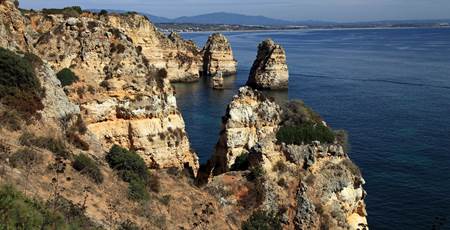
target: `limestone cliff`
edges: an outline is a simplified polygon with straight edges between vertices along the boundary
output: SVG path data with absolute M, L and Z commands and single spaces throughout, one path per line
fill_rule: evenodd
M 202 64 L 202 58 L 199 50 L 193 42 L 184 40 L 177 33 L 172 33 L 167 37 L 156 29 L 156 28 L 148 19 L 141 15 L 135 14 L 129 14 L 127 15 L 109 15 L 107 18 L 108 22 L 113 26 L 119 29 L 129 36 L 134 44 L 139 47 L 141 47 L 143 55 L 148 59 L 151 64 L 158 68 L 162 68 L 167 69 L 168 79 L 173 82 L 189 82 L 198 80 L 200 77 L 200 72 Z
M 64 68 L 69 68 L 78 76 L 78 81 L 64 88 L 71 101 L 78 105 L 89 130 L 93 133 L 106 150 L 114 144 L 118 144 L 136 151 L 143 156 L 150 167 L 157 168 L 178 167 L 176 168 L 190 167 L 195 171 L 198 167 L 198 160 L 196 154 L 191 151 L 183 119 L 177 107 L 173 89 L 170 84 L 167 71 L 156 69 L 142 53 L 141 49 L 134 44 L 129 36 L 123 33 L 106 19 L 98 20 L 91 13 L 85 13 L 78 17 L 65 17 L 61 15 L 44 15 L 39 12 L 28 16 L 25 20 L 30 20 L 28 27 L 35 31 L 32 35 L 34 42 L 32 46 L 33 51 L 44 60 L 48 61 L 54 70 L 59 71 Z
M 250 215 L 249 210 L 261 209 L 277 215 L 285 229 L 366 229 L 367 225 L 364 198 L 366 193 L 362 187 L 364 183 L 360 170 L 351 161 L 340 143 L 336 140 L 331 143 L 322 143 L 315 141 L 298 145 L 288 145 L 278 141 L 276 135 L 282 125 L 292 122 L 298 122 L 299 118 L 310 121 L 319 119 L 301 104 L 294 110 L 292 106 L 281 107 L 267 98 L 259 92 L 246 88 L 241 88 L 238 94 L 230 104 L 223 121 L 223 129 L 213 157 L 199 174 L 204 181 L 208 176 L 210 182 L 206 186 L 208 190 L 213 191 L 228 211 L 233 212 L 243 206 L 248 206 L 246 210 L 240 210 L 240 217 Z M 305 110 L 305 114 L 299 114 L 301 110 Z
M 273 40 L 269 39 L 262 42 L 258 47 L 258 53 L 256 59 L 253 64 L 247 84 L 252 87 L 258 89 L 288 89 L 288 81 L 289 75 L 288 68 L 286 60 L 286 55 L 285 51 L 281 46 L 276 44 Z
M 24 19 L 21 14 L 16 8 L 14 1 L 4 0 L 0 5 L 0 46 L 8 49 L 15 50 L 28 50 L 28 40 L 26 32 L 26 24 Z
M 234 57 L 232 51 L 231 46 L 227 38 L 223 35 L 219 33 L 215 33 L 210 35 L 205 46 L 202 51 L 204 64 L 203 65 L 203 73 L 208 76 L 215 76 L 219 71 L 225 76 L 231 75 L 235 75 L 237 70 L 237 62 Z

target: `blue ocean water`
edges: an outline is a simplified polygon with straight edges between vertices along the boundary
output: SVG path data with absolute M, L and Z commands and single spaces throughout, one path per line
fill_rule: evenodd
M 183 114 L 192 146 L 197 151 L 202 162 L 206 161 L 211 154 L 218 138 L 221 119 L 231 98 L 246 81 L 260 41 L 270 37 L 285 47 L 290 71 L 289 91 L 273 93 L 276 98 L 300 98 L 322 115 L 333 128 L 349 130 L 351 146 L 350 156 L 362 170 L 366 181 L 368 221 L 371 229 L 433 229 L 433 225 L 440 227 L 435 229 L 450 229 L 450 29 L 378 29 L 374 30 L 322 30 L 287 32 L 261 32 L 249 33 L 239 32 L 225 33 L 231 42 L 236 58 L 240 63 L 237 77 L 227 79 L 226 90 L 216 91 L 209 89 L 206 81 L 188 84 L 176 84 L 178 104 Z M 208 38 L 208 33 L 189 33 L 182 36 L 195 42 L 202 47 Z

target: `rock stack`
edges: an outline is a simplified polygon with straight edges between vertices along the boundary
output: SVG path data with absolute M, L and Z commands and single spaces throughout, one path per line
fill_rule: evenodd
M 212 88 L 215 89 L 223 89 L 224 85 L 224 78 L 223 80 L 222 72 L 219 71 L 214 77 L 213 76 L 211 80 L 212 82 Z
M 288 89 L 288 77 L 289 79 L 288 67 L 286 61 L 286 57 L 285 50 L 281 46 L 277 44 L 271 39 L 267 39 L 261 43 L 258 47 L 258 52 L 257 57 L 253 64 L 247 84 L 249 86 L 256 89 L 267 89 L 271 90 L 280 89 Z
M 228 40 L 225 36 L 219 33 L 215 33 L 210 35 L 206 44 L 203 50 L 203 62 L 204 60 L 203 70 L 204 74 L 208 76 L 214 76 L 220 71 L 223 76 L 228 76 L 236 74 L 237 63 L 234 58 L 232 50 Z

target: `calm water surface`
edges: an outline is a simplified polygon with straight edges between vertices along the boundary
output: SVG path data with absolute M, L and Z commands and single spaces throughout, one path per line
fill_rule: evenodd
M 366 180 L 368 221 L 372 229 L 432 229 L 433 225 L 444 222 L 440 229 L 450 229 L 450 29 L 380 29 L 376 30 L 332 30 L 289 32 L 225 33 L 231 42 L 236 58 L 239 62 L 239 71 L 236 77 L 226 79 L 226 89 L 222 91 L 209 90 L 206 80 L 190 84 L 176 84 L 178 104 L 182 111 L 193 148 L 197 151 L 202 162 L 208 159 L 218 138 L 221 118 L 224 114 L 226 107 L 241 85 L 245 84 L 260 41 L 270 37 L 285 47 L 290 71 L 289 92 L 280 92 L 273 94 L 277 99 L 300 98 L 322 115 L 333 128 L 349 130 L 351 149 L 350 156 L 362 170 Z M 194 40 L 199 46 L 203 46 L 208 37 L 207 33 L 182 34 L 185 38 Z

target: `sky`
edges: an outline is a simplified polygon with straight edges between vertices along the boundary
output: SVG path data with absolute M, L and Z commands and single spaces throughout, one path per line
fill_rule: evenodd
M 225 12 L 238 13 L 250 15 L 260 15 L 274 18 L 292 20 L 314 20 L 346 22 L 384 20 L 421 19 L 446 19 L 450 18 L 450 0 L 20 0 L 20 7 L 37 9 L 44 8 L 60 8 L 65 6 L 78 5 L 85 9 L 110 9 L 136 11 L 164 17 L 175 18 L 181 16 L 188 16 L 216 12 Z

